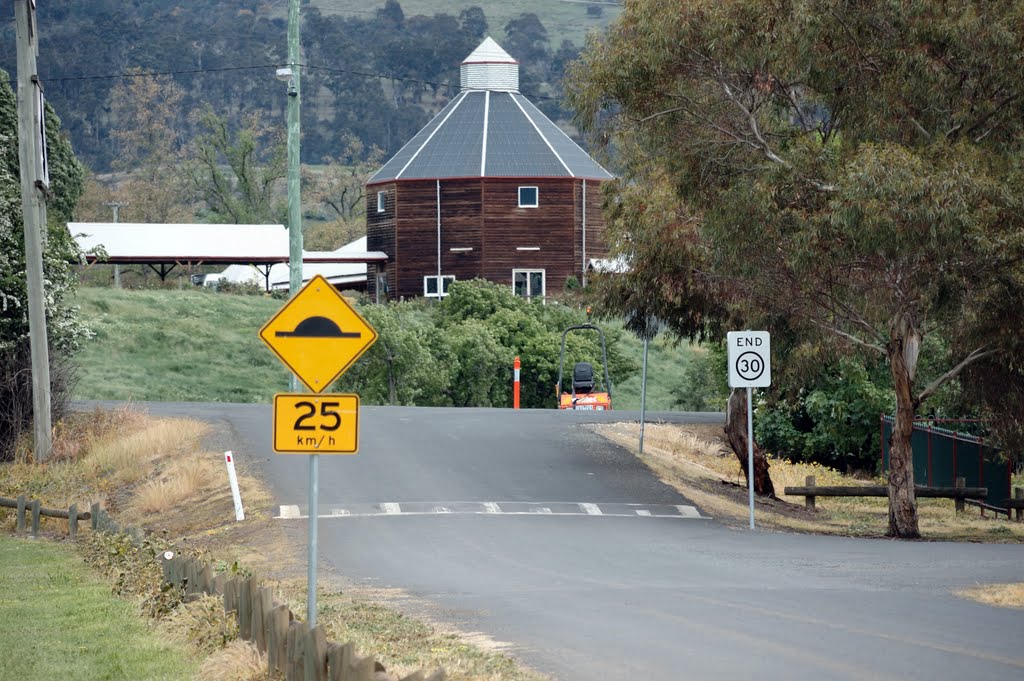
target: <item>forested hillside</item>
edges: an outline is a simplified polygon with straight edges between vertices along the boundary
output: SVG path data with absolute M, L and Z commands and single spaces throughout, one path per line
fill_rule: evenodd
M 564 65 L 578 54 L 586 28 L 604 26 L 620 10 L 611 2 L 571 3 L 543 0 L 440 2 L 429 0 L 350 2 L 343 0 L 303 0 L 303 162 L 316 164 L 339 156 L 349 135 L 357 136 L 366 151 L 376 146 L 388 154 L 398 150 L 459 88 L 459 64 L 486 35 L 494 35 L 521 64 L 521 88 L 553 119 L 566 119 L 559 105 Z M 126 75 L 134 71 L 168 73 L 183 93 L 171 131 L 182 144 L 194 138 L 201 125 L 194 114 L 207 107 L 234 126 L 247 114 L 262 113 L 267 120 L 284 120 L 287 88 L 273 77 L 276 66 L 286 61 L 287 0 L 197 0 L 186 3 L 169 0 L 66 0 L 39 4 L 40 57 L 39 69 L 48 99 L 62 114 L 64 128 L 80 158 L 96 172 L 106 172 L 122 152 L 111 130 L 118 128 L 116 96 L 124 96 Z M 0 67 L 15 72 L 13 6 L 0 4 L 0 43 L 9 47 L 0 52 Z

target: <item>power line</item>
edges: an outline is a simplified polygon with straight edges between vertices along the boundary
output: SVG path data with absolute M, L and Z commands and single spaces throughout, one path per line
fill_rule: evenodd
M 129 78 L 165 76 L 250 70 L 254 70 L 266 68 L 280 68 L 288 64 L 265 64 L 258 65 L 210 68 L 178 70 L 170 71 L 125 72 L 117 74 L 97 75 L 64 76 L 51 78 L 43 77 L 43 81 L 49 83 L 94 80 L 107 80 Z
M 172 70 L 166 71 L 126 72 L 115 74 L 99 74 L 42 78 L 43 83 L 54 83 L 81 81 L 110 80 L 120 79 L 197 74 L 278 68 L 288 65 L 283 63 L 269 63 L 271 64 L 195 69 Z M 435 87 L 455 87 L 456 83 L 446 83 L 396 76 L 385 74 L 320 66 L 309 64 L 300 64 L 299 66 L 311 70 L 352 75 L 369 78 L 375 78 L 427 85 Z M 520 93 L 529 98 L 534 99 L 557 101 L 561 98 L 540 94 Z

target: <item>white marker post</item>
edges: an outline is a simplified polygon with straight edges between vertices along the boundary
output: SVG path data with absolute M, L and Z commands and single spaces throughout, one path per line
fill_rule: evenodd
M 768 387 L 771 383 L 770 336 L 767 331 L 747 331 L 743 332 L 727 332 L 729 383 L 731 388 L 746 388 L 747 396 L 748 481 L 749 501 L 749 525 L 751 530 L 755 528 L 754 517 L 754 483 L 752 405 L 752 387 Z
M 230 485 L 233 497 L 236 521 L 240 521 L 244 520 L 244 514 L 234 463 L 232 451 L 227 451 L 224 453 Z

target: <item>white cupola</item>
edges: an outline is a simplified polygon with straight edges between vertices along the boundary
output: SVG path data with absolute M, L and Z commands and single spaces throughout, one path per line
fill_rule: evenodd
M 461 64 L 461 89 L 466 90 L 482 90 L 518 92 L 519 82 L 519 63 L 513 58 L 491 38 L 487 37 Z

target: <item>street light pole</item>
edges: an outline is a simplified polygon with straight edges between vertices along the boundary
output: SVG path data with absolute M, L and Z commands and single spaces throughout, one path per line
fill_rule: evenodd
M 34 4 L 23 0 L 15 0 L 17 69 L 17 91 L 19 162 L 26 258 L 26 268 L 33 404 L 34 450 L 36 463 L 41 463 L 49 457 L 52 445 L 49 356 L 42 255 L 43 249 L 43 231 L 47 224 L 44 193 L 47 189 L 44 168 L 44 114 L 40 83 L 36 71 L 36 59 L 38 44 Z

